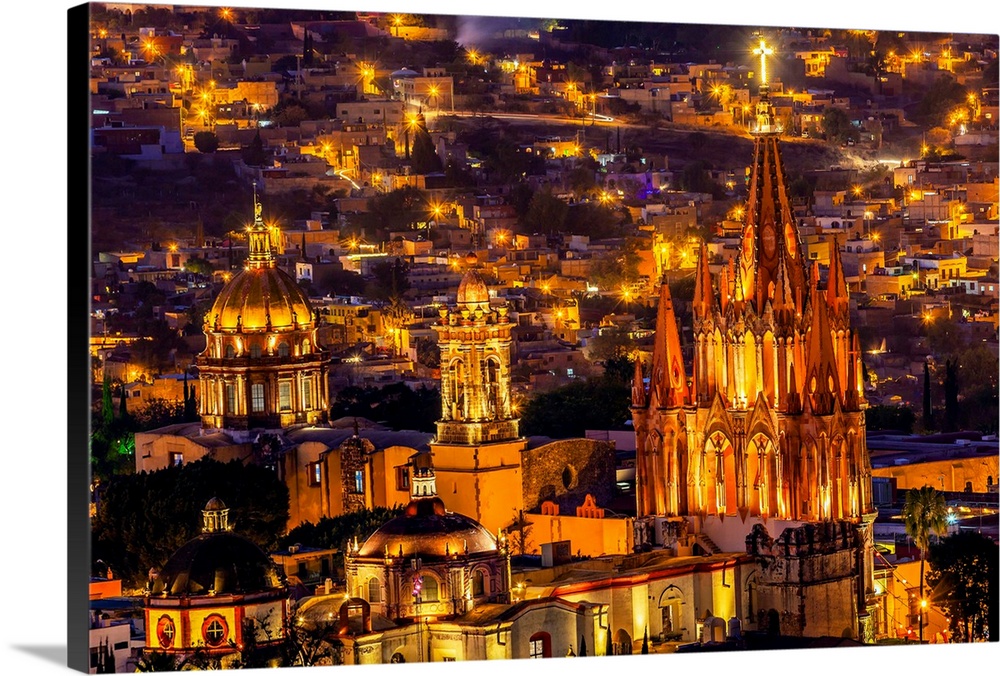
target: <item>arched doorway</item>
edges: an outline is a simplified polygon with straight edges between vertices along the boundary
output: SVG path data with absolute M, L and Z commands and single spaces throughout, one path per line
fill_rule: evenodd
M 670 585 L 661 593 L 658 604 L 660 609 L 661 627 L 662 640 L 671 641 L 683 640 L 683 633 L 681 610 L 683 603 L 683 596 L 681 590 L 675 585 Z
M 632 640 L 629 634 L 623 629 L 618 629 L 613 636 L 613 654 L 620 655 L 632 654 L 633 650 Z

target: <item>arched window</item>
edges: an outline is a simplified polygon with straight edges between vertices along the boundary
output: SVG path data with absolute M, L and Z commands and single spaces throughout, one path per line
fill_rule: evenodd
M 379 578 L 374 577 L 369 579 L 367 587 L 368 603 L 381 603 L 381 590 Z
M 230 344 L 225 346 L 225 358 L 230 359 L 235 358 L 235 349 L 233 345 Z
M 282 358 L 286 358 L 290 356 L 290 350 L 289 346 L 287 342 L 281 342 L 278 346 L 278 356 Z
M 474 597 L 482 596 L 485 592 L 485 578 L 482 570 L 477 570 L 473 572 L 472 581 L 472 593 Z
M 530 637 L 529 642 L 529 658 L 535 659 L 542 658 L 549 658 L 552 656 L 551 649 L 551 638 L 549 633 L 545 632 L 537 632 Z
M 423 581 L 420 596 L 422 602 L 436 602 L 439 598 L 439 588 L 438 581 L 433 577 L 428 575 L 423 578 Z
M 261 354 L 261 348 L 259 344 L 253 343 L 255 344 L 251 344 L 249 352 L 250 352 L 250 357 L 255 359 L 260 358 Z
M 304 339 L 302 343 L 302 353 L 303 355 L 311 353 L 311 344 L 309 339 Z

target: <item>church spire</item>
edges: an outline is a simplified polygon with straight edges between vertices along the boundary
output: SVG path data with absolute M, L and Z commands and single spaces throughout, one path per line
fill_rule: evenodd
M 830 262 L 827 287 L 826 302 L 835 317 L 841 317 L 849 308 L 849 297 L 839 249 L 835 239 L 830 241 Z
M 661 283 L 652 362 L 653 367 L 650 385 L 650 404 L 654 399 L 657 407 L 678 407 L 687 403 L 688 391 L 684 369 L 678 330 L 669 288 L 666 283 Z
M 733 266 L 733 260 L 729 259 L 728 264 L 722 268 L 719 274 L 719 292 L 720 310 L 725 313 L 732 299 L 730 285 L 730 276 Z
M 792 297 L 805 296 L 805 276 L 799 250 L 798 234 L 788 190 L 778 139 L 783 130 L 770 101 L 767 59 L 775 50 L 762 38 L 753 51 L 761 60 L 759 100 L 756 105 L 756 120 L 751 133 L 754 138 L 754 156 L 751 168 L 744 226 L 740 247 L 739 264 L 745 301 L 755 303 L 757 313 L 761 312 L 768 301 L 774 298 L 779 261 L 783 256 L 786 268 L 785 272 L 792 290 Z
M 696 317 L 705 319 L 711 311 L 713 304 L 712 281 L 708 263 L 707 246 L 702 242 L 700 247 L 695 276 L 695 288 L 693 302 L 693 310 Z
M 818 268 L 813 266 L 812 283 L 814 291 L 812 295 L 812 319 L 807 341 L 805 396 L 810 400 L 812 411 L 819 415 L 827 415 L 833 412 L 834 399 L 840 397 L 841 389 L 826 302 L 818 288 Z
M 864 398 L 863 389 L 863 376 L 861 370 L 861 362 L 862 356 L 857 332 L 851 329 L 851 344 L 849 349 L 847 366 L 848 370 L 847 385 L 844 395 L 844 410 L 853 411 L 860 410 L 860 405 Z
M 632 390 L 632 406 L 641 408 L 646 406 L 647 402 L 646 392 L 643 377 L 642 361 L 637 357 L 635 360 Z

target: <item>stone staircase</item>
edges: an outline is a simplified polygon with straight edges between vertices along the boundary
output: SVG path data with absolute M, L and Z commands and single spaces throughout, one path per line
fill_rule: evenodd
M 700 545 L 703 549 L 711 555 L 720 554 L 722 551 L 714 541 L 709 538 L 705 533 L 695 533 L 695 542 Z

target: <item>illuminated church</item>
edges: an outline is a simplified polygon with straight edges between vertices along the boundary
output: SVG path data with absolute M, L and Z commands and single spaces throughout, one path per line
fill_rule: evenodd
M 442 405 L 436 433 L 336 427 L 329 423 L 328 350 L 318 341 L 319 326 L 308 299 L 292 277 L 278 267 L 274 250 L 279 240 L 262 218 L 262 206 L 254 194 L 254 220 L 247 228 L 249 253 L 245 268 L 225 284 L 205 317 L 206 348 L 198 358 L 200 420 L 136 434 L 136 471 L 151 471 L 208 457 L 224 462 L 235 459 L 272 464 L 290 491 L 289 528 L 358 509 L 405 504 L 410 496 L 414 453 L 433 455 L 438 490 L 451 508 L 476 520 L 492 533 L 513 523 L 520 511 L 531 512 L 536 534 L 526 549 L 536 553 L 545 542 L 570 540 L 574 549 L 590 556 L 632 550 L 632 524 L 622 519 L 605 519 L 599 505 L 608 503 L 614 493 L 615 457 L 611 443 L 588 439 L 556 440 L 522 436 L 510 392 L 512 323 L 506 302 L 492 298 L 480 272 L 469 269 L 459 285 L 455 305 L 441 308 L 435 325 L 442 362 Z M 278 446 L 264 448 L 261 437 Z
M 858 337 L 850 326 L 848 293 L 838 251 L 833 247 L 826 287 L 821 288 L 817 265 L 808 270 L 802 259 L 778 142 L 780 131 L 764 79 L 757 108 L 748 201 L 738 256 L 713 275 L 704 245 L 698 260 L 693 308 L 693 369 L 686 373 L 672 300 L 666 283 L 661 284 L 654 349 L 647 383 L 641 364 L 637 362 L 631 403 L 636 437 L 637 549 L 679 548 L 696 543 L 702 552 L 746 552 L 753 562 L 740 564 L 742 618 L 747 628 L 771 628 L 789 636 L 850 636 L 872 639 L 869 604 L 873 597 L 871 524 L 874 519 Z
M 200 389 L 200 409 L 203 426 L 208 429 L 246 430 L 254 428 L 279 428 L 301 423 L 314 424 L 327 421 L 328 394 L 327 365 L 330 356 L 317 341 L 317 324 L 307 297 L 291 276 L 279 268 L 272 250 L 277 243 L 272 229 L 262 220 L 262 207 L 254 194 L 254 221 L 247 229 L 249 253 L 245 268 L 226 283 L 205 319 L 206 350 L 198 357 Z

